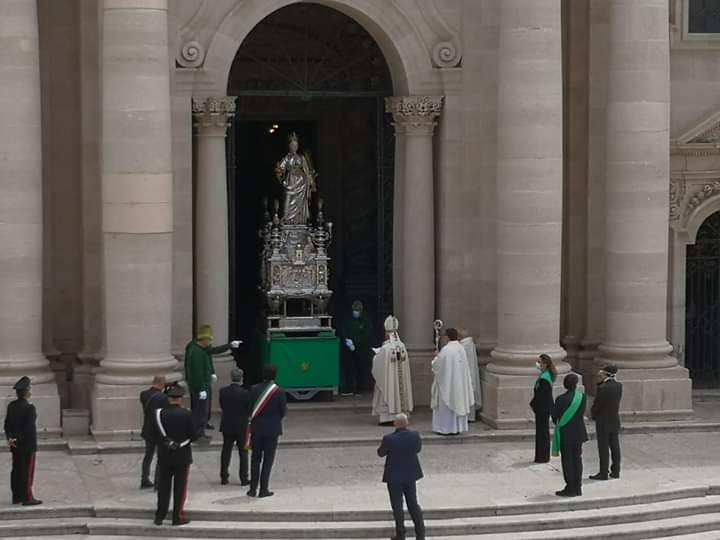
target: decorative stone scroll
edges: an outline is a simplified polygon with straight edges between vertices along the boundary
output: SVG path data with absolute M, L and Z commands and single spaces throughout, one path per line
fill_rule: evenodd
M 432 134 L 434 128 L 437 124 L 437 119 L 442 110 L 443 96 L 407 96 L 403 97 L 391 97 L 385 98 L 386 107 L 386 111 L 393 115 L 393 124 L 396 130 L 408 133 L 411 132 L 421 132 L 427 134 Z
M 178 66 L 186 68 L 197 68 L 203 65 L 205 57 L 205 51 L 203 45 L 197 41 L 192 40 L 184 43 L 181 46 L 176 59 Z
M 223 136 L 226 128 L 234 116 L 236 111 L 236 97 L 220 96 L 212 96 L 208 97 L 192 97 L 192 113 L 195 121 L 195 125 L 199 131 L 208 128 L 222 128 Z
M 453 42 L 447 41 L 438 42 L 433 48 L 432 53 L 432 60 L 437 67 L 444 68 L 456 67 L 460 63 L 462 56 L 457 46 Z

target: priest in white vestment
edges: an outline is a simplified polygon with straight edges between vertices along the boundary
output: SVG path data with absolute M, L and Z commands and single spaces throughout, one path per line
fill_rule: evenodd
M 466 352 L 466 356 L 469 366 L 473 390 L 474 404 L 471 410 L 468 419 L 470 423 L 476 421 L 477 411 L 481 410 L 482 406 L 482 394 L 476 345 L 472 336 L 470 336 L 466 330 L 458 329 L 460 342 Z
M 473 390 L 470 371 L 467 360 L 465 350 L 458 340 L 458 331 L 452 328 L 448 328 L 445 333 L 448 341 L 432 362 L 434 377 L 431 393 L 431 406 L 433 410 L 432 428 L 434 432 L 445 435 L 457 434 L 468 431 L 468 417 L 474 404 Z
M 413 398 L 409 360 L 406 348 L 398 335 L 399 323 L 398 319 L 391 315 L 384 322 L 386 339 L 382 346 L 374 350 L 375 354 L 372 365 L 372 373 L 375 383 L 372 414 L 379 417 L 379 424 L 392 423 L 397 415 L 401 413 L 408 414 L 413 410 Z

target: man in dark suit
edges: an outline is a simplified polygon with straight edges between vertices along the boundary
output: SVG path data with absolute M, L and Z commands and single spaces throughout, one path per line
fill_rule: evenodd
M 165 377 L 161 375 L 156 375 L 153 379 L 152 384 L 149 388 L 141 392 L 140 396 L 140 400 L 143 410 L 143 423 L 141 432 L 141 436 L 145 443 L 145 454 L 142 462 L 141 483 L 140 488 L 149 488 L 153 487 L 157 484 L 158 474 L 158 467 L 155 468 L 154 484 L 150 479 L 150 468 L 156 449 L 158 441 L 155 439 L 153 426 L 155 422 L 155 410 L 164 408 L 168 406 L 168 399 L 166 395 L 163 391 L 165 387 L 166 381 Z
M 252 455 L 251 460 L 251 473 L 250 488 L 246 495 L 253 497 L 271 497 L 274 493 L 269 490 L 269 481 L 277 447 L 279 437 L 282 433 L 282 421 L 287 411 L 286 393 L 274 383 L 278 371 L 273 364 L 266 364 L 263 368 L 263 383 L 252 386 L 250 399 L 253 406 L 250 421 Z M 260 488 L 259 494 L 257 493 L 258 483 Z
M 221 389 L 219 393 L 219 401 L 222 411 L 220 430 L 223 435 L 223 445 L 221 453 L 221 461 L 220 470 L 221 484 L 225 485 L 229 483 L 229 477 L 228 470 L 233 447 L 237 446 L 239 454 L 239 477 L 242 486 L 249 485 L 249 475 L 248 452 L 245 448 L 245 436 L 252 405 L 249 391 L 243 387 L 244 371 L 235 367 L 231 372 L 231 384 Z
M 16 392 L 17 399 L 8 404 L 4 425 L 5 436 L 12 455 L 11 487 L 13 504 L 22 504 L 26 506 L 39 505 L 42 501 L 35 499 L 32 490 L 35 467 L 37 447 L 36 420 L 37 416 L 35 406 L 28 401 L 31 396 L 30 379 L 24 375 L 13 387 Z
M 579 380 L 577 375 L 570 373 L 564 377 L 563 385 L 567 391 L 556 399 L 552 415 L 553 420 L 559 433 L 560 441 L 559 448 L 564 478 L 566 485 L 564 489 L 556 492 L 558 496 L 574 497 L 582 495 L 582 444 L 588 440 L 587 432 L 584 422 L 584 415 L 586 404 L 586 397 L 577 387 Z
M 171 489 L 173 493 L 173 525 L 184 525 L 191 521 L 185 517 L 184 507 L 187 497 L 187 492 L 190 467 L 193 461 L 192 456 L 191 444 L 198 436 L 191 412 L 183 407 L 182 399 L 185 391 L 181 385 L 175 385 L 168 390 L 169 407 L 156 410 L 156 421 L 154 425 L 154 436 L 158 441 L 158 495 L 157 508 L 154 521 L 155 525 L 161 525 L 167 514 L 169 506 Z
M 381 444 L 377 451 L 379 456 L 386 458 L 383 480 L 387 485 L 395 523 L 396 533 L 392 540 L 404 540 L 406 533 L 404 522 L 403 505 L 403 495 L 407 505 L 408 511 L 414 523 L 415 536 L 416 540 L 425 540 L 425 529 L 422 511 L 417 501 L 416 490 L 416 481 L 421 479 L 423 475 L 418 456 L 421 450 L 421 439 L 419 433 L 407 429 L 408 419 L 405 414 L 398 414 L 394 419 L 395 431 L 383 437 Z
M 621 427 L 619 410 L 622 397 L 622 384 L 616 381 L 617 367 L 613 365 L 608 365 L 600 371 L 601 381 L 598 385 L 595 399 L 591 408 L 591 417 L 596 423 L 596 434 L 599 457 L 599 473 L 588 478 L 595 480 L 606 480 L 610 477 L 619 479 L 621 455 L 619 440 L 619 432 Z M 609 470 L 609 453 L 612 457 L 612 465 Z

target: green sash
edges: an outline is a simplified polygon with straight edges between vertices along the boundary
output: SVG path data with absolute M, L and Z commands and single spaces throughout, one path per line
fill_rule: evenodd
M 572 401 L 559 420 L 555 427 L 552 440 L 552 456 L 560 456 L 561 436 L 561 428 L 565 426 L 575 415 L 579 408 L 583 398 L 583 393 L 578 389 L 576 388 Z
M 541 374 L 536 383 L 535 387 L 537 388 L 539 385 L 540 381 L 544 379 L 546 381 L 550 384 L 551 388 L 553 384 L 553 381 L 552 376 L 549 370 L 544 370 Z

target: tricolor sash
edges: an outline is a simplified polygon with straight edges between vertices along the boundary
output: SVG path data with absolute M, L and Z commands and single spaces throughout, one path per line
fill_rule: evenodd
M 272 398 L 280 389 L 275 383 L 269 383 L 259 397 L 254 406 L 246 427 L 244 448 L 248 451 L 251 447 L 251 426 L 252 422 L 264 409 L 268 404 Z
M 578 389 L 576 389 L 571 402 L 567 409 L 563 413 L 555 427 L 552 440 L 552 456 L 560 456 L 561 437 L 560 430 L 569 422 L 570 422 L 577 412 L 583 399 L 583 393 Z

